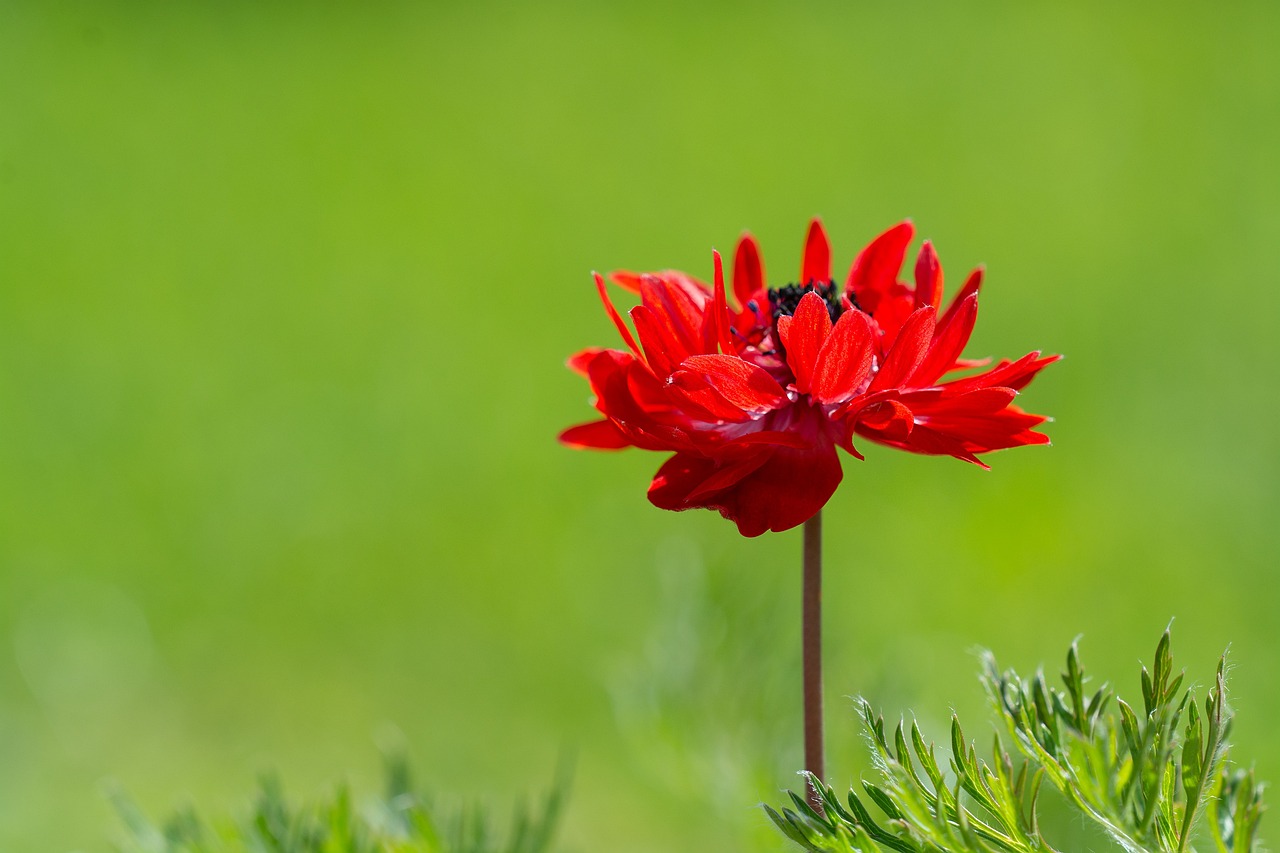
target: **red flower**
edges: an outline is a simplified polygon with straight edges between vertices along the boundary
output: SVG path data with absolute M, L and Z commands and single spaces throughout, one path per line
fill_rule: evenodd
M 634 335 L 612 303 L 601 275 L 594 275 L 600 297 L 628 350 L 588 348 L 569 359 L 569 366 L 588 378 L 601 419 L 565 429 L 559 440 L 575 448 L 617 449 L 630 446 L 676 453 L 660 467 L 647 494 L 654 505 L 666 509 L 712 508 L 736 523 L 744 536 L 785 530 L 805 522 L 822 508 L 843 478 L 837 446 L 860 459 L 853 435 L 916 453 L 949 455 L 986 467 L 977 454 L 1014 446 L 1048 443 L 1048 437 L 1032 429 L 1047 419 L 1013 406 L 1015 395 L 1044 367 L 1059 358 L 1034 352 L 977 373 L 941 381 L 950 372 L 989 364 L 960 358 L 974 326 L 982 269 L 975 270 L 941 316 L 942 271 L 932 245 L 925 241 L 915 262 L 914 287 L 897 280 L 914 228 L 906 221 L 881 234 L 857 256 L 842 289 L 831 277 L 830 246 L 822 225 L 815 219 L 809 228 L 799 283 L 767 290 L 757 243 L 747 235 L 738 244 L 731 281 L 736 308 L 728 305 L 720 255 L 715 253 L 713 287 L 677 271 L 643 274 L 616 272 L 610 279 L 641 297 L 630 313 Z

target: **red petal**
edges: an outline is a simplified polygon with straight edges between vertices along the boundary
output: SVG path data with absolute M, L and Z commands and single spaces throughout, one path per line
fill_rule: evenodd
M 638 294 L 642 292 L 645 281 L 650 279 L 661 282 L 684 293 L 699 306 L 707 301 L 710 289 L 708 285 L 678 270 L 669 270 L 658 272 L 637 273 L 630 271 L 622 270 L 609 273 L 609 279 L 623 288 Z
M 917 425 L 905 439 L 895 439 L 871 430 L 864 430 L 859 424 L 858 433 L 876 442 L 911 452 L 929 455 L 949 455 L 977 465 L 985 469 L 989 468 L 961 443 L 952 438 L 936 432 L 925 426 Z
M 975 359 L 961 358 L 956 359 L 952 367 L 948 368 L 948 372 L 972 369 L 986 367 L 991 364 L 993 359 L 989 357 Z
M 980 266 L 972 271 L 959 292 L 954 298 L 944 314 L 940 323 L 945 323 L 952 315 L 956 313 L 967 298 L 979 292 L 983 280 L 984 268 Z
M 735 255 L 733 275 L 733 289 L 739 305 L 743 307 L 765 287 L 764 273 L 758 245 L 752 236 L 745 233 L 738 243 Z
M 824 506 L 840 482 L 842 474 L 834 446 L 827 445 L 820 449 L 799 450 L 786 448 L 763 451 L 759 457 L 725 462 L 689 453 L 678 453 L 660 468 L 649 490 L 649 498 L 656 507 L 672 510 L 710 507 L 736 523 L 742 536 L 755 537 L 769 530 L 780 531 L 797 526 L 808 520 Z
M 639 294 L 641 281 L 646 274 L 642 274 L 624 270 L 614 271 L 609 274 L 609 279 L 624 289 L 634 293 Z
M 825 283 L 831 280 L 831 258 L 829 241 L 821 222 L 815 218 L 811 223 L 807 236 L 803 259 L 800 282 L 801 286 L 813 283 Z
M 644 305 L 638 305 L 631 309 L 629 315 L 635 328 L 643 349 L 645 359 L 655 374 L 665 378 L 675 369 L 676 365 L 690 354 L 676 338 L 668 326 L 663 325 L 654 312 Z
M 910 434 L 915 425 L 914 414 L 911 409 L 898 400 L 889 400 L 870 407 L 861 414 L 858 420 L 859 424 L 895 440 L 903 440 Z
M 998 415 L 967 418 L 954 418 L 931 420 L 926 424 L 930 430 L 947 435 L 960 443 L 968 450 L 974 453 L 982 453 L 1014 447 L 1049 443 L 1048 436 L 1034 431 L 1027 423 L 1034 425 L 1043 422 L 1043 418 L 1016 411 L 1007 410 Z
M 660 378 L 654 375 L 651 369 L 642 362 L 633 360 L 626 368 L 625 377 L 627 394 L 645 417 L 651 420 L 661 419 L 665 422 L 680 421 L 680 414 L 669 393 L 666 377 Z M 609 412 L 605 412 L 617 421 L 622 419 Z
M 946 389 L 938 388 L 906 393 L 900 400 L 914 412 L 915 426 L 909 436 L 893 435 L 881 430 L 881 425 L 872 419 L 863 417 L 856 425 L 860 432 L 881 442 L 917 453 L 942 453 L 973 461 L 972 455 L 1010 447 L 1048 443 L 1048 437 L 1032 430 L 1047 418 L 1028 413 L 1011 404 L 1017 393 L 1010 387 L 984 387 L 956 396 L 948 396 Z
M 679 429 L 658 421 L 658 417 L 665 417 L 671 406 L 664 401 L 655 406 L 654 401 L 660 397 L 661 388 L 645 364 L 628 353 L 606 350 L 599 354 L 589 365 L 589 379 L 592 390 L 597 394 L 596 409 L 614 422 L 636 446 L 648 449 L 680 449 L 691 444 Z
M 730 324 L 724 280 L 722 259 L 718 251 L 713 251 L 714 275 L 714 288 L 711 312 L 714 319 L 714 329 L 715 341 L 721 352 L 734 355 L 737 351 L 729 332 Z
M 841 466 L 834 446 L 828 445 L 819 449 L 798 450 L 779 447 L 764 464 L 733 487 L 720 493 L 711 505 L 737 524 L 741 535 L 756 536 L 768 530 L 779 532 L 795 527 L 809 520 L 827 503 L 842 479 Z
M 599 395 L 604 387 L 610 384 L 624 379 L 629 366 L 637 361 L 636 357 L 628 353 L 617 350 L 602 350 L 586 364 L 588 379 L 593 392 Z
M 881 295 L 873 315 L 874 321 L 879 333 L 879 352 L 883 355 L 891 348 L 904 324 L 917 309 L 913 289 L 900 282 L 891 285 L 886 292 Z
M 927 355 L 913 377 L 917 385 L 924 386 L 932 385 L 945 373 L 953 368 L 969 339 L 976 321 L 977 309 L 977 293 L 966 298 L 956 310 L 949 310 L 938 327 Z
M 596 348 L 595 347 L 585 349 L 573 355 L 566 361 L 566 365 L 573 371 L 584 377 L 588 375 L 589 366 L 592 360 L 603 351 L 603 348 Z
M 669 337 L 674 346 L 669 354 L 676 363 L 689 354 L 707 351 L 704 330 L 704 309 L 709 297 L 707 293 L 698 291 L 695 284 L 691 291 L 689 282 L 676 277 L 645 276 L 641 282 L 642 305 L 654 312 L 655 318 L 664 329 L 664 337 Z
M 1013 362 L 1005 360 L 986 372 L 950 381 L 938 386 L 950 395 L 970 391 L 977 388 L 1003 386 L 1019 390 L 1027 385 L 1044 367 L 1061 359 L 1060 355 L 1042 356 L 1036 350 Z
M 788 399 L 785 391 L 765 370 L 734 355 L 699 355 L 685 359 L 673 377 L 677 383 L 683 383 L 687 374 L 693 374 L 711 386 L 728 402 L 741 410 L 758 416 L 787 403 Z
M 904 324 L 878 373 L 867 390 L 867 394 L 899 386 L 915 371 L 925 357 L 927 346 L 933 335 L 935 324 L 935 313 L 933 307 L 925 307 L 914 312 Z
M 874 363 L 873 342 L 874 335 L 868 316 L 856 309 L 849 309 L 839 318 L 819 352 L 813 384 L 813 394 L 824 404 L 837 402 L 854 394 L 868 377 Z
M 626 344 L 637 357 L 641 355 L 640 350 L 634 338 L 611 301 L 603 277 L 598 273 L 592 273 L 601 299 L 608 315 L 617 328 Z
M 1015 406 L 1009 406 L 1004 410 L 984 414 L 942 413 L 932 414 L 926 419 L 921 419 L 921 423 L 932 431 L 946 435 L 963 444 L 967 450 L 977 453 L 1031 444 L 1048 444 L 1048 436 L 1033 431 L 1034 427 L 1044 422 L 1045 417 L 1024 412 Z
M 734 423 L 744 423 L 752 420 L 754 415 L 724 398 L 708 381 L 705 377 L 697 373 L 677 371 L 673 374 L 667 387 L 676 403 L 687 419 L 715 424 Z
M 849 429 L 840 440 L 839 446 L 855 458 L 861 461 L 865 461 L 865 456 L 859 452 L 853 443 L 854 430 Z
M 711 506 L 698 500 L 693 496 L 706 497 L 708 493 L 728 488 L 766 462 L 771 451 L 763 450 L 751 457 L 724 462 L 695 453 L 681 452 L 668 459 L 657 472 L 648 491 L 649 501 L 659 508 L 675 511 Z
M 807 448 L 811 444 L 792 432 L 773 430 L 762 430 L 757 432 L 749 433 L 730 440 L 720 445 L 719 451 L 729 450 L 756 445 L 772 445 L 796 448 Z
M 853 293 L 860 306 L 866 311 L 874 315 L 881 299 L 896 283 L 898 273 L 902 266 L 906 251 L 914 233 L 914 227 L 908 219 L 888 230 L 879 236 L 861 252 L 853 262 L 846 285 L 846 290 Z
M 832 329 L 832 324 L 825 301 L 816 293 L 810 291 L 802 297 L 789 323 L 779 323 L 779 334 L 786 352 L 786 359 L 795 378 L 796 389 L 801 393 L 809 393 L 819 353 Z
M 932 306 L 936 310 L 940 310 L 943 287 L 943 275 L 937 255 L 930 241 L 926 240 L 921 248 L 915 267 L 915 280 L 916 284 L 915 295 L 916 307 Z
M 577 425 L 564 430 L 559 436 L 559 441 L 567 446 L 586 449 L 619 449 L 631 446 L 631 442 L 623 432 L 611 421 L 606 419 Z
M 996 413 L 1007 408 L 1017 396 L 1017 391 L 1008 387 L 990 387 L 977 389 L 958 396 L 939 398 L 936 403 L 928 404 L 920 410 L 927 413 L 931 418 L 937 413 L 944 412 L 959 415 L 980 415 Z M 910 403 L 916 395 L 909 395 L 903 398 Z
M 1021 390 L 1034 379 L 1038 372 L 1048 365 L 1062 360 L 1063 356 L 1059 354 L 1055 354 L 1037 359 L 1019 375 L 1009 377 L 1005 384 L 1017 390 Z
M 723 463 L 686 496 L 686 501 L 697 503 L 739 482 L 757 470 L 769 460 L 770 452 L 756 452 L 748 457 L 730 462 Z

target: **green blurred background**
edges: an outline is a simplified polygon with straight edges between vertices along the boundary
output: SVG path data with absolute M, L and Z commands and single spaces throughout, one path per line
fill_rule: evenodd
M 1087 664 L 1132 692 L 1135 666 L 1175 616 L 1175 654 L 1203 684 L 1223 647 L 1233 645 L 1237 755 L 1280 780 L 1277 559 L 1280 176 L 1280 8 L 1273 4 L 880 4 L 329 4 L 8 2 L 0 5 L 0 849 L 105 851 L 115 823 L 102 784 L 116 779 L 152 814 L 192 801 L 213 812 L 235 812 L 261 769 L 275 768 L 298 795 L 379 784 L 380 749 L 406 745 L 425 784 L 450 801 L 501 804 L 546 787 L 561 753 L 573 753 L 577 778 L 563 837 L 574 850 L 782 850 L 756 802 L 777 801 L 799 764 L 798 532 L 745 540 L 714 514 L 661 514 L 643 496 L 658 455 L 574 453 L 555 445 L 556 431 L 590 416 L 585 385 L 561 366 L 572 350 L 616 342 L 590 285 L 590 269 L 678 267 L 708 277 L 713 246 L 727 252 L 745 227 L 760 238 L 772 282 L 792 276 L 809 216 L 825 218 L 840 270 L 874 234 L 907 215 L 937 244 L 952 287 L 978 262 L 990 272 L 971 355 L 1016 356 L 1036 347 L 1068 354 L 1026 392 L 1027 407 L 1054 415 L 1053 446 L 996 455 L 992 471 L 870 447 L 827 509 L 830 777 L 842 786 L 865 767 L 845 697 L 862 692 L 892 715 L 914 707 L 935 735 L 953 706 L 983 734 L 974 647 L 992 647 L 1008 664 L 1053 666 L 1079 632 Z

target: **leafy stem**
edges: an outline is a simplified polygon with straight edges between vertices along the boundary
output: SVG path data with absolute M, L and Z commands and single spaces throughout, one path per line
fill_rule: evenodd
M 1040 786 L 1046 779 L 1079 814 L 1102 827 L 1122 847 L 1132 853 L 1185 853 L 1194 849 L 1198 819 L 1207 813 L 1216 853 L 1255 853 L 1260 850 L 1257 829 L 1262 810 L 1261 787 L 1250 772 L 1224 770 L 1231 715 L 1226 700 L 1224 656 L 1202 706 L 1191 689 L 1183 689 L 1184 673 L 1174 671 L 1168 630 L 1158 643 L 1152 669 L 1141 669 L 1141 714 L 1105 684 L 1090 693 L 1075 642 L 1068 651 L 1061 689 L 1050 684 L 1041 671 L 1028 679 L 998 668 L 992 655 L 985 655 L 982 679 L 1004 736 L 1011 742 L 1016 761 L 997 732 L 989 763 L 965 737 L 957 718 L 951 719 L 950 762 L 943 767 L 915 724 L 900 723 L 889 737 L 882 719 L 864 699 L 859 710 L 880 779 L 862 782 L 863 795 L 851 790 L 844 805 L 827 786 L 817 783 L 821 809 L 792 796 L 796 809 L 765 809 L 785 834 L 807 851 L 854 853 L 1057 853 L 1041 832 L 1038 810 Z M 874 818 L 871 805 L 884 816 Z

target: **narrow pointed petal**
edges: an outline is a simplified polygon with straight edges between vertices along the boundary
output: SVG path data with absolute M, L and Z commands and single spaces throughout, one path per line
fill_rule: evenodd
M 659 282 L 665 286 L 680 291 L 699 308 L 709 300 L 710 286 L 678 270 L 638 273 L 624 270 L 611 272 L 609 279 L 625 289 L 641 295 L 646 283 Z
M 655 319 L 664 329 L 664 333 L 676 342 L 683 355 L 707 351 L 704 323 L 709 294 L 690 286 L 689 282 L 673 277 L 645 276 L 641 282 L 641 304 L 654 313 Z
M 990 468 L 961 442 L 922 425 L 917 425 L 905 439 L 893 438 L 859 424 L 857 430 L 859 435 L 881 444 L 910 452 L 928 455 L 948 455 L 969 462 L 985 469 Z
M 912 377 L 917 386 L 928 386 L 934 384 L 942 375 L 954 367 L 969 339 L 976 321 L 977 311 L 977 294 L 973 293 L 963 301 L 956 311 L 948 311 L 939 325 L 926 357 Z
M 604 278 L 598 273 L 592 273 L 602 302 L 608 315 L 615 325 L 626 344 L 637 357 L 641 357 L 641 351 L 630 331 L 612 302 L 608 294 Z
M 1011 403 L 996 411 L 975 411 L 970 407 L 994 402 L 994 392 L 998 389 L 984 389 L 973 394 L 993 398 L 982 402 L 976 400 L 971 403 L 963 398 L 940 401 L 937 405 L 918 406 L 917 420 L 934 432 L 945 435 L 959 442 L 970 452 L 981 453 L 1018 446 L 1048 443 L 1048 437 L 1033 430 L 1048 419 L 1043 416 L 1027 413 Z
M 873 340 L 874 334 L 868 317 L 856 308 L 841 314 L 818 354 L 812 392 L 819 401 L 825 404 L 838 402 L 853 395 L 868 378 L 874 362 Z
M 755 239 L 749 234 L 744 234 L 737 245 L 734 262 L 733 277 L 733 288 L 739 307 L 745 307 L 747 303 L 765 288 L 764 270 L 758 245 Z
M 786 359 L 795 378 L 796 390 L 802 393 L 809 393 L 812 383 L 818 355 L 832 329 L 832 323 L 824 300 L 817 293 L 809 292 L 802 297 L 789 323 L 779 323 L 779 334 L 786 352 Z
M 728 354 L 736 354 L 736 348 L 730 334 L 730 321 L 727 303 L 722 259 L 718 251 L 713 251 L 714 273 L 714 288 L 711 308 L 714 325 L 715 346 L 722 352 Z
M 609 279 L 624 289 L 636 294 L 640 294 L 640 285 L 642 280 L 646 274 L 638 273 L 625 270 L 619 270 L 609 273 Z
M 981 368 L 989 366 L 994 360 L 990 357 L 982 358 L 958 358 L 950 368 L 948 368 L 948 372 Z
M 913 374 L 924 358 L 935 328 L 935 313 L 933 307 L 925 307 L 918 310 L 911 315 L 903 326 L 879 371 L 868 388 L 868 394 L 898 386 Z
M 1012 404 L 1018 393 L 1011 387 L 983 387 L 958 395 L 949 395 L 940 388 L 906 393 L 901 400 L 914 411 L 917 425 L 960 445 L 967 451 L 974 454 L 1012 447 L 1048 443 L 1048 437 L 1032 430 L 1047 420 L 1044 416 L 1028 413 Z
M 846 291 L 851 292 L 865 311 L 874 315 L 881 299 L 893 288 L 905 257 L 906 250 L 914 234 L 914 227 L 908 219 L 881 234 L 859 254 L 852 264 L 846 284 Z
M 948 435 L 973 453 L 984 453 L 1007 448 L 1048 443 L 1048 437 L 1032 429 L 1044 421 L 1043 417 L 1026 414 L 1012 407 L 1002 412 L 977 416 L 960 416 L 931 418 L 927 423 L 928 428 L 940 434 Z
M 1063 359 L 1062 354 L 1056 354 L 1039 358 L 1032 362 L 1027 369 L 1020 374 L 1009 378 L 1005 384 L 1019 391 L 1032 381 L 1039 371 L 1050 364 L 1055 363 Z
M 912 452 L 936 455 L 948 455 L 990 471 L 990 466 L 977 457 L 966 445 L 949 436 L 922 425 L 914 430 L 903 448 Z
M 629 315 L 635 327 L 646 361 L 657 376 L 666 377 L 673 371 L 678 364 L 691 354 L 687 349 L 666 326 L 661 323 L 653 311 L 643 304 L 632 308 Z
M 944 383 L 938 387 L 949 395 L 961 394 L 978 388 L 1002 386 L 1019 390 L 1031 381 L 1044 367 L 1061 359 L 1060 355 L 1041 356 L 1040 351 L 1034 351 L 1013 362 L 1003 361 L 985 372 Z
M 984 273 L 984 267 L 980 266 L 972 271 L 959 292 L 955 296 L 940 320 L 940 325 L 946 322 L 950 316 L 959 311 L 965 300 L 979 292 L 982 284 Z
M 631 446 L 631 442 L 623 432 L 611 421 L 606 419 L 573 426 L 560 433 L 559 441 L 567 446 L 582 449 L 619 449 Z
M 915 264 L 915 297 L 916 307 L 932 306 L 936 311 L 941 309 L 943 286 L 943 273 L 935 250 L 930 241 L 926 240 L 923 244 Z
M 831 279 L 831 254 L 829 241 L 821 222 L 816 218 L 811 222 L 806 240 L 801 273 L 800 284 L 804 285 L 815 282 L 824 283 Z

